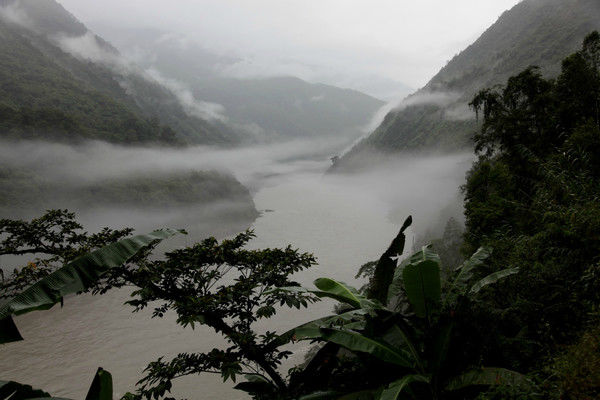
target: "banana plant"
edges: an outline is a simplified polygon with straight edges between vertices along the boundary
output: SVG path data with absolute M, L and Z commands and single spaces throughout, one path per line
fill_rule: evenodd
M 377 290 L 368 290 L 369 298 L 349 285 L 326 278 L 316 279 L 315 284 L 317 291 L 301 288 L 282 288 L 278 290 L 304 290 L 321 297 L 332 298 L 345 305 L 346 312 L 315 320 L 292 329 L 279 337 L 277 345 L 293 340 L 312 340 L 327 343 L 316 355 L 314 359 L 324 359 L 324 353 L 335 356 L 343 348 L 363 360 L 366 355 L 371 360 L 377 360 L 382 371 L 393 369 L 398 371 L 398 379 L 372 389 L 353 393 L 320 392 L 305 396 L 302 400 L 317 399 L 352 399 L 391 400 L 416 398 L 437 400 L 447 393 L 474 387 L 484 388 L 490 385 L 499 384 L 527 385 L 527 379 L 519 373 L 499 368 L 476 368 L 451 377 L 445 361 L 451 344 L 455 320 L 451 315 L 461 302 L 473 300 L 484 288 L 519 272 L 516 268 L 499 271 L 478 280 L 474 279 L 478 269 L 490 255 L 491 250 L 482 248 L 456 269 L 450 282 L 442 282 L 440 259 L 430 246 L 426 246 L 394 267 L 393 274 L 389 274 L 389 263 L 394 254 L 403 254 L 398 242 L 403 246 L 406 223 L 390 247 L 378 263 L 384 263 L 388 270 L 379 276 L 391 276 L 383 290 L 379 280 Z M 332 371 L 317 363 L 310 362 L 300 374 L 303 380 Z
M 23 339 L 11 316 L 23 314 L 38 310 L 46 310 L 52 308 L 55 304 L 63 302 L 64 296 L 84 291 L 92 287 L 108 270 L 121 266 L 142 250 L 176 234 L 185 232 L 171 229 L 160 229 L 147 234 L 135 236 L 121 240 L 84 255 L 72 261 L 38 281 L 11 299 L 0 305 L 0 344 L 18 341 Z
M 32 388 L 32 386 L 19 383 L 12 381 L 0 381 L 0 400 L 36 400 L 40 399 L 47 400 L 69 400 L 69 399 L 54 397 L 42 390 Z M 84 400 L 113 400 L 113 390 L 112 377 L 110 373 L 102 368 L 98 368 L 87 394 Z

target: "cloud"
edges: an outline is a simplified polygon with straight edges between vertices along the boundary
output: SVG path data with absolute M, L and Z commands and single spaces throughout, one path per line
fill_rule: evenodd
M 130 75 L 139 75 L 150 82 L 159 84 L 169 90 L 176 98 L 187 114 L 206 120 L 216 120 L 225 121 L 226 117 L 224 116 L 225 108 L 219 104 L 197 100 L 189 89 L 179 81 L 165 77 L 153 68 L 143 70 L 137 66 L 131 58 L 125 57 L 100 42 L 97 36 L 90 31 L 85 34 L 77 37 L 61 35 L 54 38 L 60 48 L 78 58 L 105 65 L 126 77 Z M 130 87 L 127 80 L 123 79 L 121 83 L 124 88 Z M 140 54 L 134 54 L 134 58 Z
M 146 70 L 144 75 L 168 89 L 173 93 L 188 114 L 206 120 L 215 120 L 226 121 L 227 119 L 224 115 L 225 107 L 216 103 L 201 101 L 196 99 L 190 89 L 189 89 L 182 83 L 174 79 L 164 77 L 158 70 L 151 68 Z
M 112 25 L 144 28 L 151 27 L 193 38 L 209 50 L 242 58 L 246 61 L 230 69 L 233 75 L 245 74 L 252 76 L 293 75 L 313 81 L 313 77 L 334 77 L 339 74 L 349 83 L 358 75 L 372 74 L 407 83 L 413 87 L 422 86 L 444 63 L 492 24 L 503 11 L 516 4 L 519 0 L 482 1 L 478 0 L 425 0 L 417 2 L 400 2 L 396 0 L 355 0 L 323 0 L 316 6 L 311 2 L 296 0 L 256 0 L 251 2 L 239 0 L 180 0 L 173 4 L 158 0 L 130 1 L 62 0 L 66 7 L 92 26 L 95 21 L 107 21 Z M 329 80 L 325 83 L 337 85 L 343 80 Z M 110 36 L 109 28 L 103 34 Z
M 475 117 L 475 112 L 470 108 L 468 104 L 462 103 L 463 104 L 458 104 L 449 108 L 444 111 L 444 116 L 447 120 L 456 121 L 464 121 L 473 120 Z
M 133 68 L 115 51 L 102 45 L 97 36 L 93 33 L 89 31 L 83 35 L 75 37 L 62 34 L 54 37 L 55 41 L 62 50 L 78 58 L 115 67 L 129 69 Z
M 0 20 L 27 28 L 27 29 L 31 29 L 35 26 L 33 20 L 29 18 L 26 12 L 23 8 L 19 7 L 18 3 L 13 3 L 5 6 L 0 6 Z

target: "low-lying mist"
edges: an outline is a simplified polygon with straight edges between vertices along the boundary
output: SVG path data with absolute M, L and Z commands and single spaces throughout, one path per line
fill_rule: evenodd
M 175 148 L 124 147 L 95 142 L 73 146 L 29 141 L 0 143 L 0 189 L 9 188 L 12 169 L 25 174 L 25 180 L 12 176 L 12 182 L 21 186 L 1 217 L 24 216 L 24 204 L 41 195 L 54 197 L 46 200 L 58 207 L 73 206 L 86 230 L 95 231 L 104 225 L 115 228 L 130 226 L 142 232 L 161 227 L 185 228 L 191 234 L 166 241 L 157 250 L 157 254 L 173 246 L 190 245 L 208 235 L 224 237 L 252 226 L 257 236 L 248 246 L 255 248 L 292 246 L 315 254 L 320 265 L 295 277 L 303 285 L 310 286 L 316 277 L 327 276 L 361 286 L 354 279 L 358 266 L 375 259 L 386 249 L 405 217 L 411 214 L 415 218 L 411 235 L 417 235 L 445 223 L 447 218 L 460 216 L 462 204 L 458 188 L 473 156 L 466 154 L 418 156 L 402 155 L 360 173 L 349 175 L 325 174 L 335 143 L 324 141 L 303 141 L 230 149 L 203 147 Z M 143 313 L 132 315 L 130 309 L 121 305 L 129 298 L 125 289 L 105 296 L 84 296 L 68 300 L 64 309 L 55 308 L 49 312 L 21 317 L 17 322 L 28 334 L 26 345 L 14 345 L 0 362 L 0 366 L 13 379 L 24 381 L 33 374 L 38 378 L 35 384 L 67 397 L 82 398 L 87 389 L 89 376 L 99 363 L 120 378 L 115 383 L 116 394 L 130 391 L 141 376 L 143 367 L 158 357 L 174 355 L 189 348 L 189 343 L 196 343 L 200 352 L 223 345 L 222 339 L 208 331 L 195 331 L 179 329 L 171 319 L 156 321 Z M 217 398 L 244 398 L 215 376 L 206 376 L 178 383 L 175 396 L 193 399 L 199 384 Z M 306 310 L 282 313 L 277 319 L 261 325 L 261 329 L 282 331 L 330 312 L 331 302 L 320 302 Z M 59 379 L 44 364 L 25 356 L 33 349 L 39 354 L 49 354 L 53 363 L 67 364 L 69 380 Z M 309 345 L 304 342 L 286 366 L 300 362 Z M 235 187 L 225 193 L 237 193 L 237 197 L 219 193 L 219 184 Z M 203 201 L 203 191 L 213 192 L 214 201 Z M 0 257 L 4 269 L 16 264 L 4 257 Z M 199 177 L 191 185 L 189 176 L 195 172 Z M 0 190 L 0 200 L 6 199 L 6 191 Z M 260 216 L 250 213 L 256 209 L 263 211 Z M 97 188 L 111 187 L 107 194 Z
M 344 195 L 335 200 L 340 202 L 373 201 L 373 207 L 383 208 L 380 212 L 399 225 L 407 214 L 415 216 L 415 228 L 426 230 L 450 217 L 461 218 L 462 200 L 458 189 L 473 157 L 469 154 L 437 155 L 401 155 L 382 163 L 372 160 L 373 168 L 352 175 L 323 174 L 329 166 L 329 158 L 340 144 L 327 140 L 304 140 L 284 143 L 229 149 L 202 146 L 184 148 L 127 147 L 98 142 L 70 145 L 34 141 L 4 142 L 0 144 L 0 156 L 5 174 L 10 170 L 24 171 L 36 178 L 22 195 L 25 199 L 12 198 L 11 210 L 22 210 L 29 197 L 37 195 L 41 184 L 54 188 L 46 204 L 53 207 L 73 206 L 88 219 L 94 213 L 106 216 L 106 223 L 93 220 L 95 226 L 124 221 L 123 215 L 131 216 L 131 225 L 140 229 L 175 221 L 191 223 L 189 213 L 213 221 L 212 225 L 219 228 L 219 218 L 251 216 L 237 226 L 238 230 L 251 223 L 252 196 L 264 189 L 285 184 L 304 187 L 307 194 L 333 189 Z M 193 172 L 203 174 L 191 179 Z M 137 193 L 127 192 L 128 187 Z M 214 229 L 221 233 L 228 230 Z M 322 207 L 334 207 L 332 203 Z M 176 225 L 189 229 L 194 227 Z M 197 217 L 193 223 L 200 223 Z

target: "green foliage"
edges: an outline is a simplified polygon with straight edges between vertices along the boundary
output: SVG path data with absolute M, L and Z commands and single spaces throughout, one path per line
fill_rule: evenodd
M 557 357 L 552 366 L 551 371 L 555 377 L 556 387 L 556 395 L 562 399 L 591 399 L 600 397 L 600 327 L 595 327 L 585 331 L 579 340 L 574 344 L 569 346 L 561 355 Z
M 0 400 L 34 400 L 38 399 L 57 400 L 68 400 L 68 399 L 53 397 L 42 390 L 34 389 L 30 386 L 11 381 L 0 381 Z M 112 376 L 108 371 L 98 368 L 90 388 L 86 396 L 85 400 L 113 400 L 112 381 Z
M 369 289 L 369 297 L 370 297 L 384 303 L 386 302 L 388 297 L 389 283 L 393 277 L 396 264 L 392 257 L 401 255 L 404 251 L 405 239 L 405 231 L 412 223 L 412 218 L 410 215 L 405 221 L 398 234 L 394 239 L 387 250 L 380 258 L 374 270 Z
M 75 220 L 75 214 L 64 210 L 49 210 L 43 215 L 30 221 L 4 219 L 0 220 L 0 255 L 33 256 L 24 266 L 15 268 L 7 277 L 1 269 L 0 297 L 5 299 L 13 297 L 32 284 L 45 277 L 63 265 L 89 252 L 120 240 L 131 233 L 132 229 L 128 228 L 117 230 L 106 228 L 95 234 L 90 234 L 84 231 L 82 226 Z
M 531 68 L 509 79 L 505 87 L 485 90 L 474 98 L 472 105 L 483 118 L 481 132 L 474 136 L 479 159 L 473 166 L 464 187 L 466 224 L 465 251 L 468 255 L 481 245 L 493 247 L 495 255 L 485 273 L 490 274 L 483 284 L 516 268 L 520 269 L 519 280 L 509 280 L 492 288 L 484 306 L 472 310 L 473 314 L 487 313 L 491 316 L 489 330 L 496 333 L 488 338 L 486 357 L 510 368 L 540 369 L 546 358 L 577 337 L 597 307 L 599 297 L 591 290 L 600 255 L 600 210 L 598 200 L 600 193 L 600 146 L 600 73 L 598 61 L 600 54 L 600 35 L 595 31 L 585 39 L 582 50 L 568 57 L 563 61 L 561 74 L 554 80 L 545 79 L 537 68 Z M 502 352 L 492 349 L 504 347 Z
M 290 352 L 278 348 L 279 344 L 272 341 L 278 336 L 272 332 L 258 334 L 253 325 L 259 320 L 272 317 L 280 306 L 305 307 L 319 298 L 305 291 L 283 291 L 276 288 L 299 285 L 288 278 L 293 274 L 311 267 L 315 262 L 312 255 L 298 252 L 290 247 L 283 249 L 248 250 L 243 248 L 253 236 L 253 232 L 246 232 L 220 243 L 212 237 L 189 247 L 166 253 L 165 259 L 152 261 L 145 259 L 111 270 L 102 291 L 131 284 L 136 287 L 128 304 L 138 310 L 152 306 L 154 317 L 162 317 L 171 310 L 177 314 L 177 323 L 185 327 L 193 327 L 197 324 L 207 325 L 223 336 L 230 345 L 225 349 L 215 349 L 206 353 L 181 353 L 168 362 L 161 358 L 147 366 L 145 377 L 140 381 L 137 394 L 131 394 L 130 398 L 158 398 L 170 391 L 174 379 L 183 376 L 204 373 L 220 373 L 225 382 L 230 379 L 235 382 L 238 375 L 261 375 L 271 386 L 253 381 L 248 385 L 242 385 L 242 390 L 256 390 L 257 386 L 269 386 L 269 394 L 275 388 L 282 394 L 286 393 L 287 384 L 275 369 Z
M 130 144 L 137 143 L 159 143 L 169 145 L 180 145 L 188 143 L 229 144 L 236 140 L 230 130 L 222 125 L 217 126 L 199 118 L 188 115 L 172 93 L 155 82 L 150 81 L 135 73 L 125 73 L 107 65 L 74 56 L 60 49 L 55 40 L 69 31 L 74 36 L 80 36 L 88 32 L 86 28 L 54 1 L 19 3 L 29 17 L 35 15 L 39 20 L 36 26 L 43 32 L 34 32 L 26 28 L 4 21 L 0 22 L 0 35 L 3 39 L 0 43 L 0 81 L 4 83 L 0 87 L 0 138 L 58 140 L 70 142 L 91 139 Z M 103 40 L 95 36 L 96 44 L 110 56 L 117 57 L 119 53 Z
M 23 339 L 16 329 L 11 321 L 13 315 L 19 315 L 33 311 L 49 309 L 58 303 L 63 303 L 64 296 L 85 291 L 95 286 L 102 277 L 111 269 L 116 268 L 125 263 L 142 250 L 155 245 L 164 239 L 172 236 L 177 232 L 169 229 L 155 231 L 146 235 L 139 235 L 129 238 L 120 240 L 78 257 L 37 280 L 33 284 L 0 305 L 0 325 L 9 329 L 1 334 L 2 340 L 0 344 Z M 12 231 L 13 235 L 4 242 L 5 250 L 4 254 L 28 254 L 37 252 L 38 247 L 29 247 L 23 250 L 18 250 L 24 246 L 44 246 L 43 242 L 38 240 L 45 239 L 50 246 L 58 246 L 67 239 L 64 232 L 55 232 L 52 228 L 43 227 L 45 233 L 50 233 L 46 237 L 38 236 L 30 237 L 31 231 L 20 231 L 21 225 L 35 226 L 40 220 L 34 220 L 31 225 L 18 220 L 15 224 L 7 223 L 18 229 Z M 66 222 L 61 219 L 59 223 Z M 59 214 L 59 218 L 64 215 Z
M 427 246 L 398 265 L 393 277 L 387 284 L 392 297 L 402 297 L 409 307 L 407 311 L 395 311 L 398 300 L 391 297 L 387 307 L 343 297 L 339 293 L 359 293 L 357 291 L 328 280 L 328 288 L 334 289 L 336 298 L 352 309 L 339 316 L 326 317 L 300 326 L 279 338 L 281 343 L 298 332 L 297 339 L 319 340 L 326 343 L 301 370 L 294 371 L 296 378 L 292 374 L 292 390 L 315 391 L 321 396 L 329 395 L 342 399 L 343 394 L 368 399 L 397 399 L 402 395 L 415 394 L 420 399 L 437 399 L 450 393 L 478 387 L 480 392 L 487 387 L 499 384 L 526 385 L 529 381 L 518 373 L 500 368 L 481 369 L 462 360 L 456 346 L 462 343 L 462 338 L 454 332 L 459 312 L 469 309 L 463 305 L 476 301 L 475 297 L 483 288 L 519 271 L 505 271 L 476 281 L 476 273 L 490 254 L 489 250 L 482 249 L 455 270 L 452 277 L 453 284 L 442 284 L 440 272 L 440 258 Z M 360 383 L 351 381 L 353 374 L 363 374 Z M 288 288 L 281 291 L 297 292 L 301 289 Z M 334 390 L 334 394 L 323 392 L 324 388 Z M 348 350 L 352 356 L 348 359 Z
M 402 279 L 407 297 L 416 315 L 421 318 L 431 319 L 432 310 L 439 308 L 439 304 L 441 297 L 440 262 L 439 256 L 429 248 L 425 246 L 422 250 L 411 257 L 404 262 L 402 267 Z

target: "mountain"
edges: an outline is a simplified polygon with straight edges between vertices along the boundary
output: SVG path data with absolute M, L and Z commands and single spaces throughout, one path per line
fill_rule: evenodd
M 540 67 L 545 76 L 557 76 L 563 58 L 577 50 L 584 37 L 593 30 L 600 29 L 600 0 L 524 0 L 506 12 L 470 46 L 452 59 L 427 85 L 406 99 L 402 104 L 385 116 L 384 120 L 372 134 L 354 147 L 333 166 L 332 170 L 342 171 L 361 167 L 372 162 L 374 154 L 393 154 L 404 151 L 452 151 L 471 147 L 470 138 L 477 128 L 475 116 L 467 105 L 478 91 L 504 82 L 510 77 L 533 65 Z
M 94 28 L 116 45 L 122 53 L 131 56 L 144 69 L 157 72 L 163 77 L 191 90 L 193 96 L 202 101 L 222 106 L 222 113 L 233 127 L 245 133 L 249 139 L 272 140 L 323 137 L 346 138 L 347 144 L 363 134 L 362 128 L 368 124 L 375 113 L 384 103 L 380 100 L 355 90 L 345 89 L 329 85 L 308 82 L 294 77 L 284 76 L 265 78 L 240 78 L 230 71 L 244 68 L 244 60 L 238 57 L 215 54 L 187 37 L 159 30 L 108 26 L 98 23 Z
M 200 81 L 193 86 L 196 97 L 223 105 L 229 118 L 239 124 L 256 124 L 267 137 L 278 137 L 288 139 L 301 137 L 344 136 L 356 138 L 361 134 L 360 129 L 368 123 L 374 114 L 385 103 L 355 90 L 337 88 L 329 85 L 309 83 L 294 77 L 275 77 L 259 79 L 241 79 L 225 78 Z
M 0 0 L 0 136 L 11 138 L 37 138 L 67 140 L 96 139 L 120 143 L 231 144 L 238 140 L 235 133 L 219 121 L 210 121 L 193 114 L 172 90 L 146 75 L 134 65 L 125 63 L 116 49 L 104 40 L 90 32 L 86 27 L 54 0 Z

